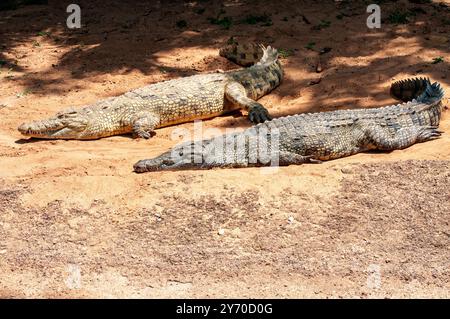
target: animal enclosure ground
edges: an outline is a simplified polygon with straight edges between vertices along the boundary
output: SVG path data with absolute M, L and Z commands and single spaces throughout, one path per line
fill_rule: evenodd
M 23 140 L 16 127 L 22 122 L 45 117 L 70 106 L 80 107 L 151 83 L 187 75 L 237 67 L 218 55 L 218 49 L 231 37 L 273 45 L 281 50 L 285 79 L 279 88 L 259 101 L 276 117 L 297 113 L 380 106 L 396 103 L 388 94 L 391 82 L 411 76 L 427 76 L 443 84 L 446 105 L 450 88 L 450 1 L 417 4 L 409 1 L 382 1 L 382 29 L 370 30 L 366 27 L 366 4 L 358 1 L 262 1 L 182 2 L 171 4 L 142 1 L 127 6 L 121 1 L 78 1 L 82 9 L 82 29 L 69 31 L 65 26 L 67 1 L 31 6 L 0 12 L 0 272 L 0 297 L 446 297 L 450 297 L 450 116 L 444 110 L 440 128 L 444 133 L 440 139 L 389 153 L 366 153 L 324 163 L 284 167 L 268 175 L 258 168 L 133 174 L 132 166 L 137 160 L 157 156 L 178 142 L 171 138 L 174 127 L 159 129 L 151 140 L 136 140 L 124 135 L 92 141 Z M 239 129 L 251 126 L 246 118 L 237 113 L 202 122 L 204 128 Z M 177 126 L 193 131 L 192 122 Z M 322 48 L 332 48 L 327 54 L 317 54 Z M 319 58 L 322 72 L 316 72 Z

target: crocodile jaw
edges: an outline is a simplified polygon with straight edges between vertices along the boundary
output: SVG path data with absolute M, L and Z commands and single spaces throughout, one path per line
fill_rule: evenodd
M 188 161 L 181 159 L 173 159 L 171 155 L 166 153 L 152 159 L 141 160 L 134 164 L 133 168 L 136 173 L 140 173 L 153 171 L 170 170 L 177 170 L 185 168 L 190 164 L 192 165 L 190 161 Z
M 133 168 L 136 173 L 150 172 L 153 171 L 170 170 L 197 169 L 206 168 L 200 163 L 195 163 L 194 159 L 198 158 L 202 159 L 202 153 L 194 150 L 185 149 L 182 147 L 177 147 L 172 150 L 164 153 L 154 158 L 150 159 L 141 160 L 134 164 Z
M 24 136 L 44 139 L 79 139 L 86 135 L 87 131 L 87 123 L 84 121 L 67 121 L 67 119 L 52 118 L 44 120 L 25 123 L 21 124 L 18 128 L 19 132 Z

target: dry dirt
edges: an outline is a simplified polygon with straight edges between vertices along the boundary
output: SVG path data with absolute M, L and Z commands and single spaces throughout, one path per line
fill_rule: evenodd
M 22 122 L 50 115 L 69 106 L 80 106 L 164 79 L 237 67 L 218 56 L 218 50 L 231 36 L 271 44 L 289 54 L 282 61 L 286 76 L 284 83 L 261 101 L 275 117 L 294 113 L 387 105 L 394 103 L 387 91 L 392 81 L 412 76 L 428 76 L 437 81 L 450 93 L 450 9 L 439 3 L 415 4 L 408 1 L 382 1 L 383 28 L 369 31 L 365 24 L 367 14 L 364 2 L 258 1 L 190 2 L 168 4 L 140 1 L 125 5 L 119 1 L 78 1 L 82 9 L 82 28 L 73 32 L 65 27 L 65 0 L 47 5 L 33 5 L 0 12 L 0 236 L 0 297 L 382 297 L 450 297 L 450 116 L 447 110 L 441 123 L 443 138 L 389 153 L 366 153 L 325 163 L 285 167 L 269 174 L 259 168 L 134 174 L 131 165 L 139 159 L 156 156 L 178 142 L 170 138 L 174 127 L 160 129 L 151 140 L 135 140 L 126 135 L 91 141 L 62 141 L 24 140 L 16 129 Z M 236 129 L 250 126 L 240 113 L 203 122 L 204 128 Z M 315 73 L 317 53 L 304 47 L 312 41 L 315 48 L 331 47 L 332 51 L 321 56 L 322 73 Z M 407 24 L 389 24 L 389 14 L 409 11 Z M 207 19 L 229 16 L 233 22 L 228 29 Z M 249 16 L 269 16 L 252 25 Z M 179 126 L 193 131 L 192 122 Z M 431 64 L 436 57 L 444 57 L 441 63 Z M 319 85 L 308 83 L 321 77 Z

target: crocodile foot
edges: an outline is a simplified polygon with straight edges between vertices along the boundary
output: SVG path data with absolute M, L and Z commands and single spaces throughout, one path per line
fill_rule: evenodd
M 261 123 L 272 120 L 272 118 L 267 110 L 263 106 L 259 105 L 252 107 L 249 111 L 248 117 L 251 122 L 256 124 Z
M 423 142 L 439 138 L 443 132 L 439 130 L 437 126 L 427 126 L 422 128 L 418 134 L 418 136 L 417 140 L 421 142 Z

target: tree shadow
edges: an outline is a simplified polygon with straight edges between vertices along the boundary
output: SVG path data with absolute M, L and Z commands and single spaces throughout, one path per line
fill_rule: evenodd
M 4 65 L 12 66 L 17 75 L 4 81 L 13 81 L 28 89 L 37 89 L 44 94 L 63 94 L 68 89 L 87 90 L 98 75 L 139 73 L 148 78 L 150 82 L 223 69 L 236 68 L 233 64 L 218 56 L 217 49 L 232 36 L 269 44 L 291 54 L 281 61 L 285 67 L 286 77 L 282 85 L 272 93 L 280 105 L 274 105 L 273 116 L 347 108 L 366 107 L 369 98 L 376 107 L 389 100 L 388 88 L 393 79 L 414 75 L 428 76 L 449 86 L 450 58 L 448 54 L 449 42 L 444 41 L 449 35 L 450 8 L 435 2 L 420 4 L 410 2 L 380 1 L 383 17 L 382 29 L 372 31 L 366 27 L 366 1 L 325 2 L 318 4 L 314 1 L 204 1 L 194 2 L 180 1 L 165 3 L 158 1 L 94 1 L 80 0 L 82 28 L 74 30 L 68 29 L 65 24 L 67 16 L 66 7 L 72 1 L 50 1 L 48 6 L 28 6 L 0 12 L 1 48 L 0 59 Z M 29 54 L 40 54 L 42 59 L 55 61 L 38 72 L 30 72 L 26 61 Z M 406 24 L 391 23 L 390 17 L 397 12 L 408 12 Z M 331 46 L 331 52 L 319 56 L 324 72 L 316 73 L 316 65 L 319 58 L 318 49 Z M 445 57 L 441 63 L 432 64 L 432 58 Z M 322 80 L 316 85 L 308 84 L 319 76 Z M 298 105 L 284 106 L 292 101 Z M 255 18 L 267 16 L 265 20 Z M 23 52 L 31 48 L 31 53 Z M 75 80 L 83 80 L 82 85 Z

